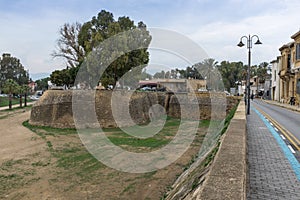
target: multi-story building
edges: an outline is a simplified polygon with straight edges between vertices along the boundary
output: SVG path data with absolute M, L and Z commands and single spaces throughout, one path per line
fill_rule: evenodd
M 294 92 L 293 94 L 295 97 L 295 99 L 298 106 L 300 102 L 300 31 L 298 31 L 298 32 L 291 36 L 291 37 L 294 41 L 293 57 L 293 61 L 292 72 L 296 75 L 294 76 L 293 89 L 294 87 L 293 92 Z
M 300 99 L 300 40 L 300 31 L 299 31 L 290 37 L 295 41 L 293 41 L 280 47 L 279 50 L 281 52 L 281 56 L 277 58 L 277 60 L 271 62 L 273 67 L 273 73 L 272 78 L 273 82 L 272 87 L 273 88 L 272 92 L 273 100 L 277 100 L 284 103 L 294 104 L 299 105 Z M 276 76 L 277 70 L 280 79 Z

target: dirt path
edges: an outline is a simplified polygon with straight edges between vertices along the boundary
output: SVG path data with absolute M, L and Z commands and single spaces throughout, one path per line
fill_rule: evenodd
M 47 180 L 49 177 L 47 170 L 36 165 L 43 162 L 43 159 L 50 157 L 45 144 L 45 141 L 22 125 L 23 122 L 29 119 L 30 115 L 30 111 L 24 111 L 20 110 L 13 113 L 1 113 L 0 124 L 0 199 L 49 199 L 49 185 Z
M 14 159 L 23 159 L 26 155 L 31 154 L 37 153 L 41 151 L 45 148 L 44 141 L 36 135 L 22 125 L 24 121 L 29 119 L 30 115 L 29 111 L 24 112 L 12 114 L 0 120 L 0 164 L 7 160 Z

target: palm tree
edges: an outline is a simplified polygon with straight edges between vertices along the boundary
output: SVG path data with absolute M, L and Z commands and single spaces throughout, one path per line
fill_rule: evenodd
M 14 92 L 17 89 L 18 85 L 14 80 L 10 79 L 6 80 L 6 81 L 4 85 L 4 89 L 8 94 L 9 92 L 9 108 L 11 111 L 12 107 L 12 96 Z
M 18 85 L 16 88 L 17 93 L 18 91 L 19 97 L 20 108 L 22 108 L 22 99 L 24 91 L 24 90 L 23 86 Z
M 24 100 L 24 107 L 27 107 L 27 98 L 28 92 L 30 89 L 31 88 L 27 85 L 23 85 L 22 88 L 23 86 Z
M 210 59 L 205 59 L 203 62 L 196 64 L 196 68 L 201 75 L 202 77 L 206 77 L 207 82 L 207 86 L 209 90 L 219 90 L 219 86 L 221 85 L 222 78 L 218 70 L 217 66 L 218 62 L 214 59 L 212 58 L 208 58 Z

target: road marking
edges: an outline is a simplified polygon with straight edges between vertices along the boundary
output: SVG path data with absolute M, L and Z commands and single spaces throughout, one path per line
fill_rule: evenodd
M 275 126 L 274 129 L 278 132 L 279 131 Z
M 288 146 L 288 147 L 291 151 L 294 155 L 296 153 L 293 148 L 289 145 Z
M 261 113 L 262 113 L 263 116 L 266 117 L 266 120 L 273 123 L 275 126 L 272 127 L 275 127 L 276 126 L 281 132 L 294 147 L 299 151 L 300 151 L 300 145 L 297 144 L 300 144 L 300 141 L 291 133 L 280 124 L 267 114 L 265 112 L 258 108 L 255 108 Z
M 280 135 L 283 140 L 287 140 L 286 139 L 281 133 Z
M 263 114 L 258 111 L 258 109 L 253 108 L 253 109 L 258 115 L 262 120 L 269 130 L 270 132 L 274 137 L 276 141 L 279 145 L 281 149 L 282 149 L 285 156 L 288 160 L 298 179 L 300 182 L 300 164 L 298 160 L 296 158 L 294 154 L 290 148 L 286 143 L 279 135 L 275 130 L 273 126 L 272 126 L 263 118 Z M 295 148 L 300 148 L 296 146 L 295 146 Z M 281 130 L 281 129 L 279 126 L 278 128 Z M 271 117 L 270 119 L 272 119 Z M 292 140 L 291 142 L 293 142 Z
M 273 123 L 270 122 L 271 126 L 274 126 Z

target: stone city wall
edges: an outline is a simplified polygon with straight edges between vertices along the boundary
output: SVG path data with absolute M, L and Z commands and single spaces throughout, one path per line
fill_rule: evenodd
M 56 127 L 59 128 L 75 128 L 75 123 L 73 117 L 73 110 L 77 113 L 76 119 L 82 126 L 79 128 L 91 127 L 89 128 L 98 127 L 100 122 L 101 127 L 112 127 L 131 126 L 135 124 L 141 124 L 149 122 L 150 118 L 154 119 L 161 116 L 166 113 L 172 117 L 196 119 L 224 118 L 227 112 L 238 102 L 238 98 L 230 97 L 226 98 L 224 94 L 216 93 L 196 93 L 193 95 L 184 93 L 180 94 L 170 94 L 159 92 L 141 92 L 115 91 L 115 92 L 103 90 L 96 91 L 88 90 L 74 91 L 48 90 L 43 95 L 38 102 L 35 103 L 31 111 L 30 124 L 35 125 Z M 96 119 L 90 119 L 90 113 L 96 113 Z M 76 103 L 72 109 L 72 98 L 76 98 Z M 199 107 L 199 112 L 194 111 Z M 117 117 L 118 124 L 114 121 Z M 74 96 L 73 92 L 77 93 Z

